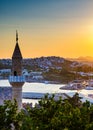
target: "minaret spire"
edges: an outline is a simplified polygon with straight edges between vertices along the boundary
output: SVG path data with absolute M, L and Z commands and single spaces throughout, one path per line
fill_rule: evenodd
M 22 87 L 25 82 L 25 79 L 22 73 L 22 58 L 23 60 L 22 56 L 18 43 L 18 33 L 16 29 L 16 43 L 14 51 L 12 57 L 12 69 L 11 74 L 9 78 L 9 81 L 12 86 L 12 100 L 16 99 L 18 105 L 18 109 L 20 110 L 22 106 Z
M 18 43 L 18 33 L 16 29 L 16 43 Z
M 15 48 L 13 53 L 12 58 L 21 58 L 22 60 L 22 55 L 19 47 L 18 40 L 18 33 L 16 29 L 16 43 Z

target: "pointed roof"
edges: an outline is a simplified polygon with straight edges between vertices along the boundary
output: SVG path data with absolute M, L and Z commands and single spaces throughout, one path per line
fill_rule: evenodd
M 18 34 L 16 30 L 16 45 L 13 53 L 12 58 L 21 58 L 22 60 L 22 55 L 19 47 L 18 40 Z

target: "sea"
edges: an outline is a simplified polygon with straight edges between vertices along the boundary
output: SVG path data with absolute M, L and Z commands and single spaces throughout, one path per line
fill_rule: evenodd
M 80 94 L 78 95 L 83 98 L 82 99 L 83 102 L 87 100 L 91 102 L 92 104 L 93 102 L 93 90 L 88 90 L 84 89 L 78 90 L 64 90 L 59 88 L 64 87 L 65 84 L 56 84 L 40 83 L 33 83 L 25 82 L 25 83 L 22 88 L 22 102 L 25 103 L 32 103 L 34 106 L 36 102 L 37 104 L 39 100 L 43 97 L 44 97 L 44 95 L 48 93 L 49 94 L 60 94 L 65 93 L 70 96 L 72 97 L 76 92 Z M 0 86 L 11 87 L 8 80 L 0 80 Z

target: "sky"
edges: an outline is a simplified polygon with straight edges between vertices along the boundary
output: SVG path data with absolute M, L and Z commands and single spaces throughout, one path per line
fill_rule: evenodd
M 13 53 L 16 42 L 16 30 L 18 31 L 19 43 L 20 48 L 23 56 L 25 58 L 31 58 L 45 56 L 58 56 L 66 58 L 73 58 L 81 56 L 93 56 L 93 0 L 0 0 L 0 58 L 11 58 Z

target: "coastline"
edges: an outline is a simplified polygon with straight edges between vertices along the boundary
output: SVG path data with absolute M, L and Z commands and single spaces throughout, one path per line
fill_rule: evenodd
M 58 94 L 58 96 L 61 96 L 62 93 L 66 93 L 67 95 L 72 96 L 77 92 L 78 92 L 80 96 L 82 96 L 85 101 L 86 99 L 90 101 L 91 102 L 93 102 L 93 98 L 89 98 L 88 95 L 93 94 L 93 90 L 84 90 L 86 89 L 78 90 L 67 90 L 61 89 L 59 88 L 64 87 L 65 84 L 53 84 L 37 83 L 30 83 L 26 82 L 23 87 L 22 89 L 22 93 L 25 94 L 26 94 L 25 97 L 24 96 L 22 100 L 26 102 L 30 101 L 29 102 L 33 101 L 33 103 L 36 99 L 36 101 L 41 99 L 44 95 L 48 93 L 51 94 Z M 6 86 L 10 88 L 11 88 L 10 84 L 9 84 L 8 80 L 0 80 L 0 86 L 2 87 L 6 87 Z M 8 94 L 6 91 L 6 95 Z M 4 97 L 3 95 L 2 97 Z

